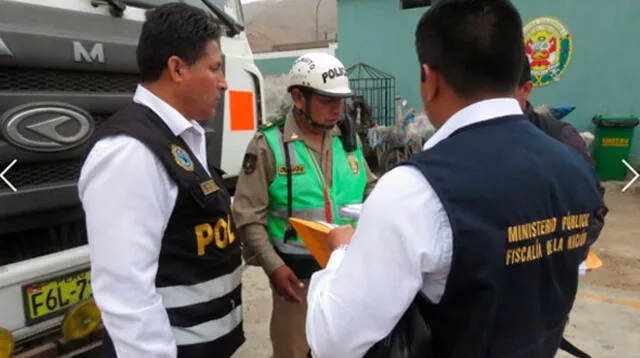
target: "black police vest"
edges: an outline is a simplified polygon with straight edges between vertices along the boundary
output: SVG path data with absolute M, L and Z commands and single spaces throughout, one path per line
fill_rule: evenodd
M 562 132 L 568 123 L 562 121 L 557 119 L 550 114 L 546 113 L 539 113 L 535 111 L 532 105 L 528 102 L 525 114 L 528 120 L 543 131 L 554 138 L 558 140 L 562 140 Z
M 576 295 L 578 280 L 578 268 L 586 254 L 587 228 L 601 202 L 596 174 L 578 153 L 535 128 L 524 116 L 508 116 L 464 127 L 432 148 L 418 154 L 405 163 L 419 169 L 437 193 L 449 218 L 453 234 L 453 251 L 451 269 L 442 299 L 438 304 L 429 303 L 424 315 L 432 326 L 436 358 L 494 358 L 498 357 L 521 358 L 554 358 Z
M 225 188 L 219 171 L 212 167 L 210 176 L 183 140 L 173 134 L 160 117 L 147 107 L 137 104 L 130 104 L 111 117 L 100 129 L 94 140 L 117 134 L 126 134 L 142 142 L 156 155 L 178 187 L 177 199 L 163 236 L 156 280 L 156 287 L 163 299 L 178 348 L 178 358 L 230 357 L 245 340 L 242 323 L 241 276 L 241 254 L 239 241 L 235 235 L 235 226 L 230 209 L 230 196 Z

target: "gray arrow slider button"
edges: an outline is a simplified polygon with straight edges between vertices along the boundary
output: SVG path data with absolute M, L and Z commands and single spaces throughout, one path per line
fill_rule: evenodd
M 634 178 L 633 177 L 622 190 L 622 192 L 625 192 L 640 176 L 640 175 L 626 160 L 622 159 L 623 164 L 635 175 Z
M 14 159 L 0 174 L 0 179 L 6 183 L 15 193 L 17 190 L 10 182 L 9 180 L 4 177 L 4 176 L 11 168 L 17 161 L 17 159 Z

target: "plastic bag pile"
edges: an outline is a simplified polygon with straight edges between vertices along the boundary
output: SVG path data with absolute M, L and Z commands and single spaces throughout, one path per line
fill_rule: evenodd
M 537 113 L 549 113 L 559 120 L 563 120 L 563 118 L 574 111 L 576 107 L 568 105 L 550 107 L 547 105 L 541 105 L 533 108 Z M 578 133 L 584 141 L 587 147 L 589 148 L 595 139 L 595 137 L 593 133 L 589 131 L 583 131 Z
M 421 112 L 407 115 L 403 120 L 398 121 L 396 125 L 390 126 L 384 126 L 380 125 L 370 129 L 368 133 L 369 144 L 371 148 L 376 148 L 384 144 L 395 146 L 408 145 L 418 143 L 423 143 L 429 139 L 433 134 L 435 130 L 425 113 Z

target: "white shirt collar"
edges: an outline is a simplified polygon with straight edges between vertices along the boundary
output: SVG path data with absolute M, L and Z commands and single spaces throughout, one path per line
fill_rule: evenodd
M 478 102 L 461 109 L 452 116 L 431 136 L 423 146 L 423 150 L 427 150 L 448 137 L 454 132 L 459 129 L 473 124 L 505 116 L 523 114 L 519 103 L 514 98 L 496 98 Z
M 142 86 L 138 85 L 135 93 L 133 99 L 134 102 L 147 106 L 161 118 L 167 125 L 173 133 L 174 135 L 179 136 L 186 131 L 194 127 L 199 133 L 204 133 L 204 131 L 200 125 L 194 120 L 187 120 L 183 115 L 170 105 Z

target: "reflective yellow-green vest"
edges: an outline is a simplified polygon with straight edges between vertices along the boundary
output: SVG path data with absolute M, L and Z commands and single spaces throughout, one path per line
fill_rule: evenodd
M 322 174 L 320 164 L 301 139 L 284 142 L 283 137 L 284 120 L 269 127 L 261 129 L 274 156 L 276 172 L 275 177 L 269 188 L 268 231 L 271 242 L 281 256 L 292 255 L 311 255 L 298 235 L 285 240 L 285 232 L 290 226 L 287 219 L 288 209 L 287 169 L 285 163 L 285 147 L 288 148 L 291 169 L 292 217 L 310 220 L 327 221 L 325 214 L 325 198 L 323 188 L 323 180 L 318 171 Z M 345 205 L 363 202 L 366 183 L 365 160 L 359 142 L 356 151 L 349 153 L 345 152 L 341 139 L 337 136 L 333 136 L 332 148 L 331 185 L 328 189 L 333 224 L 354 224 L 352 220 L 340 217 L 339 210 Z M 303 278 L 308 275 L 296 273 Z M 283 257 L 286 264 L 287 257 Z

